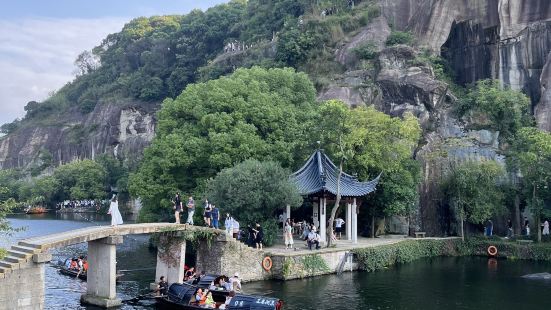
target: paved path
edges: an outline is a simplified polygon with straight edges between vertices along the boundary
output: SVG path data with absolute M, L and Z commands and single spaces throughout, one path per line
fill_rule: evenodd
M 392 237 L 372 238 L 364 238 L 358 237 L 358 244 L 353 244 L 352 241 L 344 240 L 337 240 L 335 247 L 329 248 L 322 247 L 320 250 L 309 250 L 305 241 L 300 240 L 299 238 L 295 236 L 293 249 L 286 249 L 284 244 L 280 241 L 272 247 L 265 249 L 265 251 L 276 255 L 294 256 L 297 255 L 302 255 L 309 252 L 314 252 L 314 251 L 322 253 L 340 251 L 346 251 L 361 248 L 371 247 L 397 243 L 412 238 L 406 238 L 406 236 L 393 236 Z

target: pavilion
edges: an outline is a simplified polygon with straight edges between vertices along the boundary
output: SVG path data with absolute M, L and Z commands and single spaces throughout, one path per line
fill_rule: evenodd
M 314 225 L 319 228 L 318 230 L 323 243 L 327 242 L 326 232 L 327 214 L 326 208 L 328 199 L 335 200 L 337 193 L 337 182 L 339 169 L 321 149 L 319 149 L 309 157 L 304 166 L 290 176 L 290 180 L 296 185 L 301 195 L 313 200 L 313 217 Z M 346 217 L 345 222 L 347 239 L 357 244 L 357 218 L 358 210 L 356 198 L 365 196 L 376 190 L 376 186 L 379 181 L 380 175 L 368 182 L 361 182 L 354 176 L 342 172 L 340 183 L 340 189 L 341 199 L 347 202 L 346 207 Z M 287 217 L 289 217 L 290 209 L 288 205 L 287 210 Z

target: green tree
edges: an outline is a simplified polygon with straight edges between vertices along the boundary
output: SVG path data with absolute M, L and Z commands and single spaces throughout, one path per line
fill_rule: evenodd
M 533 120 L 529 111 L 530 105 L 530 101 L 528 97 L 520 91 L 516 91 L 506 87 L 502 87 L 499 81 L 491 80 L 483 80 L 476 83 L 476 86 L 463 98 L 459 102 L 457 109 L 460 116 L 468 115 L 475 124 L 480 127 L 493 129 L 499 131 L 501 136 L 505 139 L 512 138 L 521 127 L 533 125 Z
M 230 168 L 225 169 L 218 173 L 216 177 L 208 181 L 206 196 L 221 209 L 222 214 L 229 213 L 244 226 L 246 224 L 262 223 L 265 230 L 266 245 L 271 245 L 277 232 L 273 230 L 267 230 L 271 225 L 264 225 L 265 222 L 274 221 L 276 213 L 287 205 L 294 207 L 301 206 L 302 199 L 295 185 L 290 183 L 289 179 L 290 171 L 281 167 L 278 163 L 270 161 L 262 162 L 255 160 L 247 160 Z
M 503 213 L 505 210 L 503 203 L 504 194 L 499 182 L 505 179 L 504 168 L 494 161 L 489 160 L 480 162 L 471 161 L 452 168 L 447 177 L 441 186 L 446 202 L 453 208 L 460 220 L 460 228 L 461 236 L 464 240 L 464 221 L 476 224 L 480 224 L 494 216 Z
M 177 190 L 199 194 L 207 179 L 213 177 L 221 170 L 248 159 L 269 160 L 278 161 L 286 167 L 294 167 L 295 162 L 301 162 L 309 151 L 310 132 L 315 116 L 315 89 L 306 75 L 290 69 L 265 69 L 254 67 L 250 69 L 239 69 L 230 76 L 207 82 L 189 85 L 176 100 L 166 99 L 158 115 L 158 123 L 157 134 L 150 147 L 145 150 L 143 160 L 137 172 L 130 177 L 129 187 L 132 194 L 142 198 L 144 204 L 143 213 L 161 214 L 168 203 L 168 199 Z
M 8 234 L 13 231 L 13 230 L 9 223 L 6 219 L 6 215 L 16 206 L 16 201 L 11 195 L 11 191 L 7 187 L 1 186 L 0 189 L 0 234 Z M 0 257 L 3 255 L 0 251 Z
M 551 215 L 549 211 L 545 209 L 544 201 L 551 199 L 549 189 L 551 178 L 551 134 L 533 127 L 527 127 L 519 130 L 514 139 L 508 160 L 509 170 L 515 173 L 519 171 L 522 175 L 521 179 L 522 187 L 527 204 L 535 218 L 538 241 L 541 241 L 541 217 L 544 215 Z
M 58 167 L 54 172 L 54 176 L 58 181 L 61 186 L 61 200 L 66 199 L 100 199 L 105 198 L 107 194 L 106 187 L 106 170 L 98 163 L 91 160 L 83 160 L 69 163 Z
M 42 197 L 43 201 L 47 204 L 51 205 L 55 204 L 59 200 L 55 199 L 58 198 L 61 190 L 61 185 L 59 181 L 55 177 L 51 176 L 47 176 L 39 178 L 34 180 L 31 190 L 32 197 Z
M 331 100 L 323 104 L 320 109 L 321 118 L 324 122 L 319 122 L 317 131 L 320 137 L 322 144 L 333 158 L 337 158 L 342 162 L 344 170 L 357 174 L 360 180 L 372 179 L 382 172 L 383 177 L 376 192 L 368 197 L 367 201 L 372 217 L 372 229 L 375 216 L 386 215 L 407 215 L 413 210 L 417 197 L 417 185 L 420 179 L 419 167 L 412 159 L 413 151 L 419 140 L 421 131 L 418 121 L 413 115 L 409 114 L 404 115 L 403 119 L 393 118 L 370 107 L 362 107 L 350 110 L 343 102 Z

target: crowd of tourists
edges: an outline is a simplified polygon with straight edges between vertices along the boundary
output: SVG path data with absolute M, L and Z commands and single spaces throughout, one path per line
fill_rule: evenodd
M 246 230 L 242 230 L 239 222 L 227 212 L 223 223 L 223 227 L 228 235 L 230 235 L 238 240 L 245 242 L 249 246 L 259 249 L 263 249 L 264 235 L 263 229 L 259 223 L 249 224 Z M 214 204 L 205 199 L 203 206 L 203 214 L 202 214 L 204 225 L 211 228 L 222 229 L 221 225 L 220 216 L 221 212 L 219 208 Z M 180 224 L 181 222 L 181 215 L 184 211 L 184 204 L 180 193 L 178 191 L 172 201 L 176 219 L 175 223 Z M 189 225 L 194 225 L 195 202 L 192 196 L 189 197 L 185 205 L 187 210 L 187 219 L 185 223 Z
M 85 199 L 83 200 L 66 200 L 62 202 L 57 203 L 56 205 L 57 209 L 61 210 L 66 209 L 87 208 L 92 209 L 99 210 L 102 205 L 102 202 L 100 201 L 89 199 Z

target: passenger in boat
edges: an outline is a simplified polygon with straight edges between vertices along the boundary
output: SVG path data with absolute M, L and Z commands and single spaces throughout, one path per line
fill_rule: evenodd
M 84 260 L 83 262 L 83 266 L 84 272 L 87 272 L 88 270 L 88 264 L 87 260 Z
M 76 258 L 73 258 L 71 261 L 69 269 L 74 270 L 78 270 L 78 263 Z
M 195 275 L 195 278 L 192 284 L 198 284 L 201 280 L 206 274 L 205 271 L 201 271 L 201 272 Z
M 235 291 L 230 291 L 226 299 L 225 303 L 219 306 L 219 309 L 225 309 L 230 305 L 232 298 L 236 295 Z
M 168 288 L 168 282 L 164 280 L 164 276 L 162 276 L 161 275 L 160 280 L 155 291 L 157 294 L 157 296 L 162 296 L 167 294 Z
M 239 273 L 236 272 L 233 277 L 229 279 L 230 284 L 233 291 L 241 291 L 241 281 L 239 277 Z
M 201 303 L 202 302 L 198 303 L 203 307 L 208 308 L 214 308 L 215 304 L 214 300 L 213 299 L 212 293 L 210 290 L 206 290 L 204 294 L 205 298 L 205 300 Z
M 232 283 L 230 282 L 228 277 L 224 276 L 223 277 L 220 283 L 224 290 L 228 291 L 232 291 Z
M 194 297 L 194 300 L 192 300 L 192 303 L 199 304 L 206 299 L 206 295 L 204 294 L 202 289 L 200 288 L 199 288 L 196 293 Z
M 190 267 L 185 273 L 184 277 L 184 281 L 186 281 L 190 280 L 194 278 L 196 274 L 194 268 L 195 267 Z
M 77 264 L 78 272 L 76 276 L 77 278 L 82 274 L 84 273 L 83 256 L 80 256 L 77 261 Z

